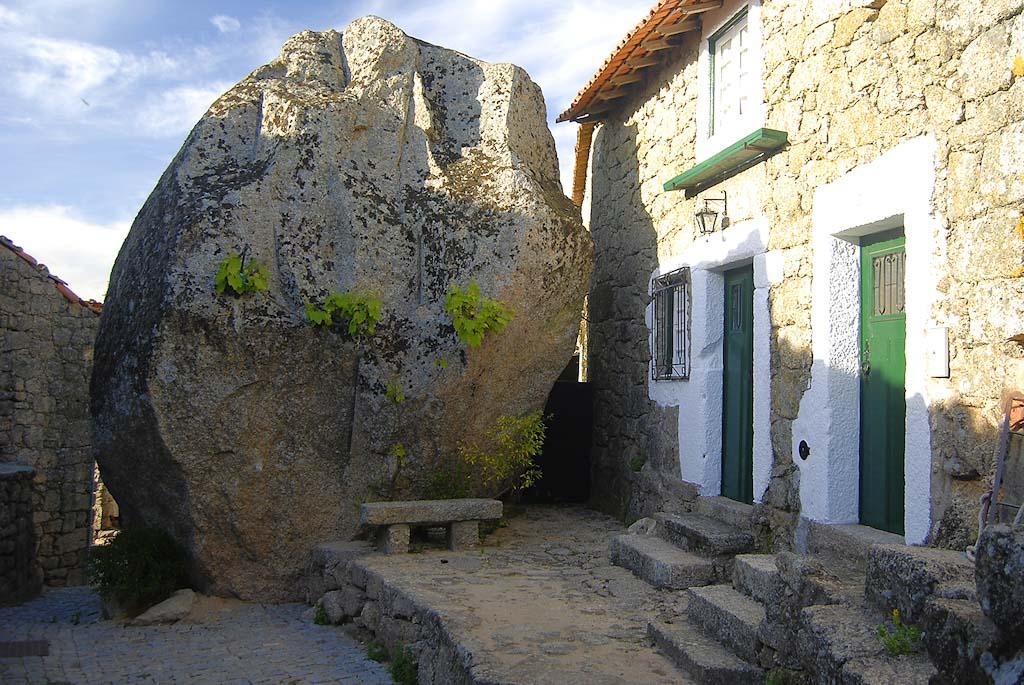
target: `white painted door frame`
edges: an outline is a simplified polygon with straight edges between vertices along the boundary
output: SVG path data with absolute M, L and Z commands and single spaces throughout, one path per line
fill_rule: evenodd
M 697 485 L 702 496 L 715 496 L 721 493 L 721 463 L 723 415 L 723 343 L 725 303 L 724 274 L 727 270 L 752 263 L 754 271 L 753 428 L 753 490 L 755 502 L 760 502 L 769 483 L 772 466 L 770 403 L 770 346 L 771 328 L 769 304 L 769 286 L 781 280 L 783 271 L 781 254 L 767 251 L 769 225 L 766 218 L 758 218 L 737 223 L 722 231 L 698 239 L 653 273 L 650 280 L 651 293 L 656 277 L 685 266 L 691 268 L 691 355 L 689 380 L 653 381 L 648 374 L 649 398 L 662 406 L 679 406 L 678 436 L 682 480 Z M 653 348 L 654 304 L 646 312 L 652 356 Z
M 903 142 L 874 161 L 816 189 L 813 212 L 812 367 L 810 386 L 803 396 L 793 430 L 793 459 L 800 469 L 801 515 L 813 521 L 838 524 L 859 522 L 860 418 L 860 289 L 860 238 L 901 227 L 906 237 L 906 325 L 905 540 L 909 545 L 926 543 L 931 525 L 931 438 L 925 344 L 936 294 L 933 264 L 940 222 L 933 214 L 936 143 L 931 135 Z M 799 457 L 799 443 L 805 440 L 811 451 L 806 461 Z

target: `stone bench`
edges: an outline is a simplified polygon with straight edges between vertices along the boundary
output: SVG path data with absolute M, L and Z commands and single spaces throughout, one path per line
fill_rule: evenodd
M 502 517 L 503 507 L 501 501 L 488 499 L 452 499 L 446 500 L 402 501 L 365 503 L 361 507 L 361 526 L 377 528 L 379 545 L 386 554 L 407 553 L 409 546 L 410 526 L 446 527 L 448 547 L 453 551 L 475 547 L 479 541 L 479 521 L 496 520 Z

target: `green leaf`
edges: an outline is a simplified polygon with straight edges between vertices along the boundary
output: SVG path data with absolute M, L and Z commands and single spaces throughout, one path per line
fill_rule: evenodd
M 248 275 L 248 279 L 252 287 L 256 291 L 263 291 L 267 289 L 269 280 L 267 274 L 261 265 L 257 264 L 251 266 Z
M 487 333 L 500 333 L 512 319 L 512 311 L 499 301 L 483 296 L 477 281 L 471 281 L 464 289 L 458 286 L 453 286 L 446 297 L 444 308 L 451 318 L 457 335 L 462 342 L 470 347 L 479 347 Z
M 308 302 L 305 305 L 305 312 L 308 320 L 315 326 L 329 326 L 332 322 L 332 317 L 330 313 Z

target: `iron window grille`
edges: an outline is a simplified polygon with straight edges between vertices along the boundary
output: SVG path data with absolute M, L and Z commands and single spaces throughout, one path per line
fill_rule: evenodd
M 688 380 L 690 372 L 691 276 L 689 267 L 684 267 L 654 279 L 652 296 L 654 310 L 652 372 L 652 380 Z

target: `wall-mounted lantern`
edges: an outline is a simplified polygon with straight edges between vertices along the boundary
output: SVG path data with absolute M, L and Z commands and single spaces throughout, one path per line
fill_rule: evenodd
M 701 235 L 709 235 L 715 232 L 718 223 L 719 213 L 710 207 L 710 203 L 722 203 L 721 217 L 722 216 L 721 226 L 723 230 L 729 226 L 729 218 L 727 214 L 727 193 L 723 191 L 722 197 L 718 198 L 704 198 L 703 203 L 703 207 L 696 212 L 695 217 L 696 227 Z

